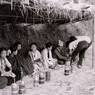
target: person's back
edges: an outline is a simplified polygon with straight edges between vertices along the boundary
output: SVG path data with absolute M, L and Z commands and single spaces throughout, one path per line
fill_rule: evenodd
M 72 61 L 75 61 L 77 55 L 78 57 L 79 55 L 79 60 L 77 64 L 77 67 L 80 68 L 82 66 L 84 57 L 85 57 L 85 53 L 87 49 L 88 49 L 92 42 L 89 36 L 71 36 L 68 42 L 69 42 L 68 45 L 69 48 L 69 52 L 72 58 L 71 57 Z M 75 40 L 70 40 L 73 38 Z

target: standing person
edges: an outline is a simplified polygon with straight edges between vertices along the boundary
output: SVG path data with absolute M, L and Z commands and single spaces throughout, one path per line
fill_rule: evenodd
M 12 72 L 16 75 L 15 80 L 17 81 L 21 79 L 21 66 L 18 61 L 17 57 L 16 57 L 18 52 L 16 48 L 14 46 L 11 50 L 12 54 L 10 55 L 8 59 L 12 66 Z
M 8 80 L 8 84 L 6 85 L 11 85 L 13 83 L 13 79 L 15 76 L 15 75 L 12 71 L 12 67 L 10 63 L 7 59 L 6 56 L 6 49 L 4 48 L 0 48 L 0 68 L 1 76 L 3 76 L 7 78 Z M 6 67 L 10 69 L 7 71 L 6 72 Z
M 41 53 L 38 51 L 36 43 L 31 43 L 30 48 L 29 54 L 33 63 L 34 63 L 34 70 L 39 70 L 43 69 L 43 65 L 41 59 Z
M 56 66 L 57 60 L 52 57 L 52 43 L 49 42 L 46 44 L 46 48 L 42 50 L 42 57 L 43 63 L 45 67 L 45 68 L 49 69 L 47 68 L 54 68 Z
M 63 41 L 59 40 L 58 41 L 58 46 L 54 51 L 54 57 L 57 58 L 59 66 L 60 65 L 64 65 L 66 61 L 68 58 L 68 53 L 66 49 L 66 47 Z
M 77 67 L 80 68 L 81 68 L 83 61 L 83 59 L 85 55 L 86 50 L 88 49 L 92 42 L 90 38 L 87 36 L 71 36 L 69 40 L 70 41 L 67 41 L 66 45 L 69 49 L 69 52 L 71 56 L 71 60 L 74 61 L 75 61 L 76 56 L 79 54 L 79 60 L 77 64 Z

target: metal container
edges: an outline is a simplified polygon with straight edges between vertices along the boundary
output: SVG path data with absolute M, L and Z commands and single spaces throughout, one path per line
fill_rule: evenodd
M 69 75 L 70 70 L 69 72 L 69 70 L 65 70 L 64 73 L 64 75 Z
M 18 85 L 15 83 L 13 83 L 11 89 L 11 91 L 12 95 L 18 95 L 19 89 Z
M 50 71 L 46 71 L 45 74 L 46 81 L 50 81 L 51 77 L 51 72 Z
M 19 85 L 19 94 L 24 94 L 25 92 L 25 85 L 24 81 L 21 81 Z
M 45 73 L 44 72 L 40 72 L 39 77 L 39 84 L 44 84 L 45 82 Z
M 33 79 L 33 83 L 34 87 L 38 87 L 39 85 L 39 75 L 34 75 Z
M 64 75 L 69 75 L 71 70 L 71 66 L 70 65 L 71 63 L 70 62 L 72 61 L 68 60 L 67 59 L 65 66 Z

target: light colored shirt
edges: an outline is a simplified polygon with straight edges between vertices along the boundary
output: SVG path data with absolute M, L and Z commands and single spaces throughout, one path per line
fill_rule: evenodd
M 11 68 L 11 64 L 10 63 L 7 59 L 7 58 L 2 59 L 4 58 L 0 58 L 0 68 L 1 74 L 7 72 L 5 70 L 6 66 L 10 68 Z
M 34 60 L 34 61 L 38 59 L 41 59 L 41 54 L 37 49 L 35 52 L 29 51 L 29 54 L 32 60 Z
M 81 41 L 85 41 L 89 43 L 91 42 L 91 41 L 90 37 L 86 36 L 76 36 L 77 40 L 80 42 Z
M 44 49 L 42 52 L 42 59 L 44 64 L 47 69 L 50 63 L 53 59 L 51 50 L 48 51 L 48 49 Z

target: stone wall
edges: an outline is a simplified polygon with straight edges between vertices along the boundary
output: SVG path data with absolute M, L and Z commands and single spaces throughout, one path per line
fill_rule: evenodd
M 70 35 L 89 35 L 92 39 L 92 31 L 93 27 L 92 20 L 87 20 L 89 21 L 83 21 L 75 23 L 71 23 L 63 25 L 62 24 L 60 25 L 52 25 L 44 24 L 40 24 L 25 26 L 18 24 L 20 25 L 16 25 L 8 24 L 0 27 L 0 47 L 4 46 L 8 47 L 17 41 L 21 41 L 24 47 L 24 49 L 26 49 L 28 44 L 30 44 L 32 42 L 37 42 L 37 43 L 39 47 L 39 48 L 43 48 L 45 43 L 50 41 L 51 42 L 55 45 L 57 45 L 58 38 L 59 39 L 60 39 L 64 41 L 65 42 L 67 41 Z

